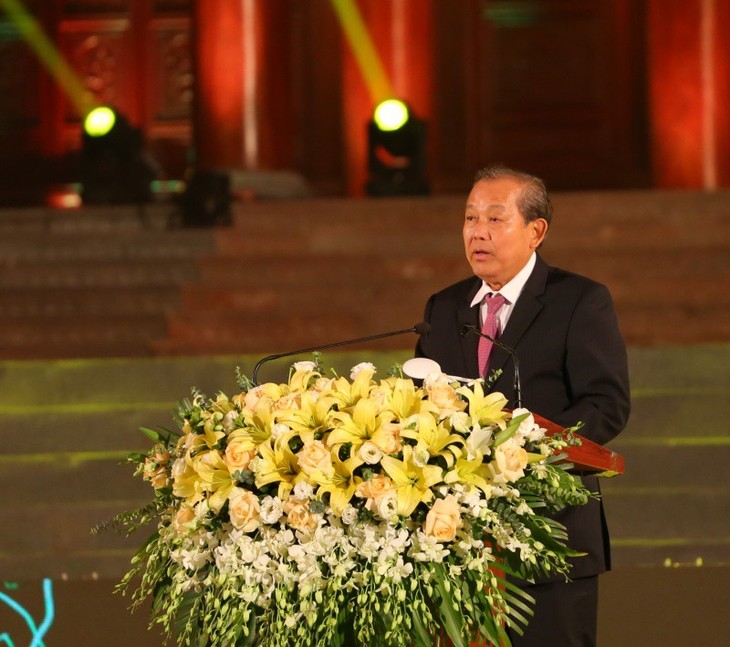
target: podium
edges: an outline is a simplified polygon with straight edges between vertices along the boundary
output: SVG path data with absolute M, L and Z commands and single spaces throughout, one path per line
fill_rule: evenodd
M 603 446 L 576 433 L 581 442 L 580 446 L 570 446 L 565 449 L 566 461 L 573 464 L 575 471 L 581 472 L 596 473 L 603 476 L 616 476 L 624 473 L 624 458 L 619 454 L 610 450 Z M 547 430 L 547 435 L 563 434 L 564 428 L 537 414 L 533 414 L 536 423 Z

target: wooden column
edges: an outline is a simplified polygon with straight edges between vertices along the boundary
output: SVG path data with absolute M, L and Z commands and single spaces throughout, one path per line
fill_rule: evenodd
M 696 188 L 710 189 L 730 185 L 730 130 L 727 125 L 726 115 L 730 104 L 730 83 L 727 78 L 730 67 L 730 48 L 727 44 L 726 34 L 730 28 L 730 10 L 723 0 L 649 0 L 649 78 L 650 112 L 654 184 L 659 187 Z
M 195 97 L 194 121 L 196 153 L 196 168 L 203 170 L 226 168 L 240 168 L 248 170 L 289 167 L 290 156 L 291 121 L 287 112 L 291 105 L 290 89 L 289 42 L 290 33 L 286 0 L 196 0 L 194 8 L 194 45 Z

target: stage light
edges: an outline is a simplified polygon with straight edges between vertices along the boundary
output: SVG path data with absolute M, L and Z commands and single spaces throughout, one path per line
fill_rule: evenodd
M 86 116 L 84 120 L 84 131 L 91 137 L 102 137 L 109 133 L 114 127 L 116 120 L 116 113 L 110 108 L 106 106 L 100 106 L 91 110 Z
M 414 116 L 404 102 L 396 99 L 389 99 L 378 105 L 368 126 L 368 158 L 369 178 L 366 188 L 368 194 L 374 196 L 422 195 L 430 192 L 426 176 L 426 123 Z
M 380 103 L 375 109 L 373 119 L 378 128 L 383 131 L 395 131 L 404 126 L 409 118 L 409 113 L 407 105 L 402 101 L 395 99 L 389 99 Z
M 139 128 L 133 127 L 124 115 L 108 107 L 102 107 L 90 112 L 84 121 L 81 152 L 82 196 L 84 204 L 120 204 L 149 202 L 152 196 L 150 183 L 156 178 L 158 171 L 156 163 L 145 149 L 142 134 Z

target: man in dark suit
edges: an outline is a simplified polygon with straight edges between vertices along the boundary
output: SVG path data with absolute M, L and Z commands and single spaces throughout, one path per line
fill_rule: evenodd
M 426 306 L 424 320 L 431 324 L 430 332 L 419 340 L 416 354 L 436 360 L 446 374 L 475 378 L 497 369 L 504 369 L 491 390 L 503 392 L 514 407 L 515 396 L 508 352 L 495 346 L 487 350 L 486 366 L 478 365 L 480 336 L 464 330 L 468 324 L 482 330 L 490 310 L 501 342 L 513 349 L 520 361 L 523 407 L 567 427 L 583 422 L 582 435 L 604 445 L 626 426 L 630 405 L 626 350 L 607 288 L 587 278 L 547 265 L 536 252 L 546 236 L 553 210 L 541 179 L 503 167 L 492 167 L 479 172 L 467 201 L 463 233 L 466 256 L 475 275 L 432 296 Z M 562 511 L 555 517 L 567 527 L 571 548 L 588 554 L 572 561 L 571 582 L 557 576 L 524 587 L 536 600 L 535 613 L 523 637 L 512 634 L 513 645 L 557 647 L 595 645 L 598 589 L 597 575 L 610 569 L 608 533 L 601 501 L 592 500 L 587 505 Z M 598 479 L 583 474 L 583 483 L 592 491 L 599 492 Z

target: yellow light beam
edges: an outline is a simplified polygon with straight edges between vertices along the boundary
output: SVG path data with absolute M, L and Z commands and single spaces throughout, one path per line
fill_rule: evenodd
M 361 72 L 374 104 L 378 104 L 383 100 L 393 96 L 392 86 L 384 70 L 382 64 L 355 0 L 330 0 L 339 20 L 356 61 Z
M 91 93 L 86 90 L 79 78 L 44 32 L 34 17 L 30 14 L 19 0 L 0 0 L 0 5 L 36 54 L 49 73 L 54 77 L 73 105 L 77 113 L 82 117 L 95 105 L 95 101 Z

